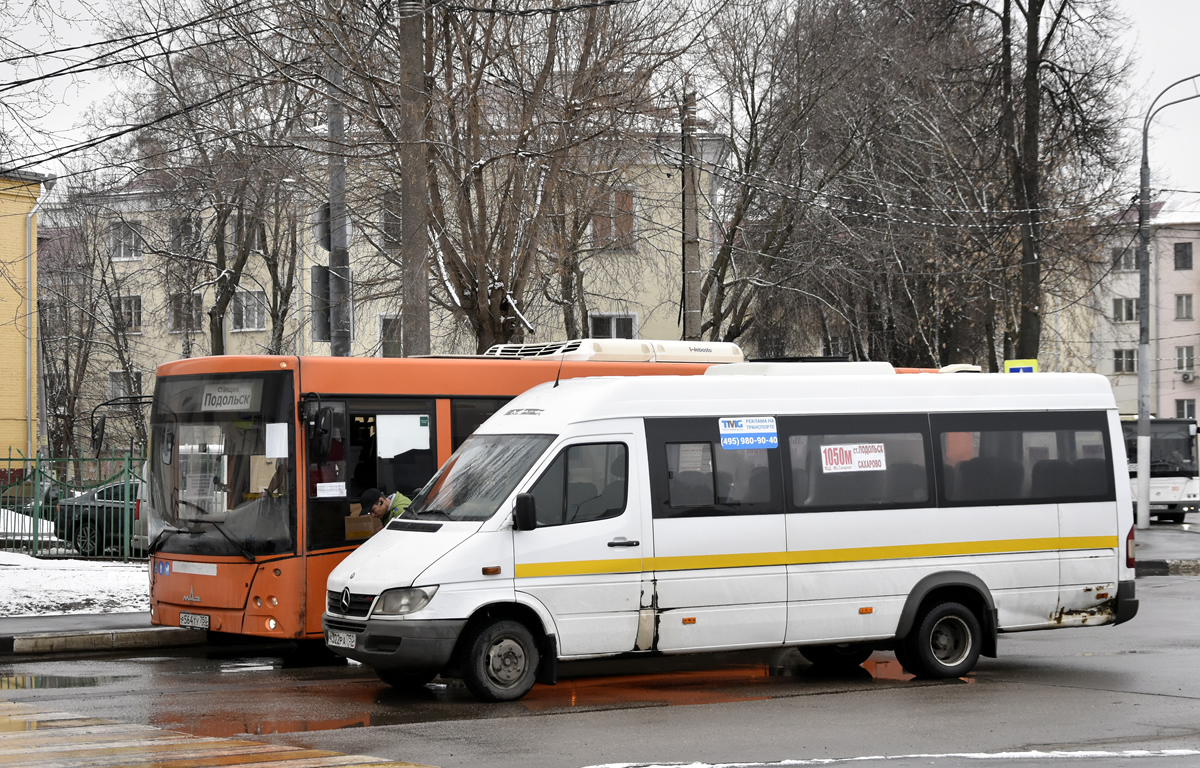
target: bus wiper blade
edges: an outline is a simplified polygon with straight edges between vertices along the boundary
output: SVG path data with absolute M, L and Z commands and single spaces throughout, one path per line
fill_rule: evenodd
M 418 520 L 424 515 L 429 515 L 434 517 L 431 519 L 440 519 L 449 521 L 453 519 L 445 512 L 441 510 L 431 510 L 423 509 L 415 513 Z
M 256 557 L 251 553 L 240 543 L 235 540 L 226 533 L 221 525 L 215 521 L 199 519 L 192 522 L 201 523 L 210 525 L 233 546 L 238 549 L 240 554 L 250 562 L 256 562 Z
M 165 527 L 155 537 L 153 541 L 147 546 L 147 553 L 152 554 L 158 551 L 159 545 L 164 542 L 166 538 L 176 533 L 182 532 L 182 529 Z

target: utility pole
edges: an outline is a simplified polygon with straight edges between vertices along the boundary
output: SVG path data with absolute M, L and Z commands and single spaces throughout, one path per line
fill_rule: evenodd
M 341 51 L 335 43 L 331 48 L 328 65 L 328 133 L 330 206 L 329 211 L 329 299 L 331 356 L 349 357 L 351 345 L 350 298 L 350 280 L 347 229 L 345 150 L 346 152 L 343 97 L 344 69 Z
M 683 317 L 683 340 L 700 341 L 702 319 L 701 298 L 701 282 L 698 219 L 698 197 L 697 170 L 694 160 L 696 156 L 696 96 L 694 91 L 687 91 L 686 85 L 681 119 L 682 167 L 683 278 L 684 286 Z
M 428 277 L 428 211 L 426 181 L 425 138 L 429 96 L 425 70 L 424 39 L 425 0 L 404 0 L 397 5 L 397 29 L 399 40 L 401 79 L 400 87 L 399 134 L 403 142 L 400 148 L 401 169 L 402 293 L 402 352 L 404 356 L 425 355 L 430 353 Z

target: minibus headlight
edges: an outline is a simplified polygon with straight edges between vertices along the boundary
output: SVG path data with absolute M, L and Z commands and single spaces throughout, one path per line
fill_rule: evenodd
M 385 591 L 379 598 L 373 611 L 373 615 L 390 616 L 409 614 L 420 610 L 426 606 L 437 591 L 437 585 L 419 588 L 404 588 Z

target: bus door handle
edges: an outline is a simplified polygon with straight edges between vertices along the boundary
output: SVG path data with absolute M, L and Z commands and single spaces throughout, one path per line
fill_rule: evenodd
M 618 538 L 608 542 L 608 547 L 635 547 L 640 545 L 639 540 L 626 540 L 622 538 Z

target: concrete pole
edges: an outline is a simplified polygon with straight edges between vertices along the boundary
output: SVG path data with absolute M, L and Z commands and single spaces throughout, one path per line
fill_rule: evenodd
M 330 214 L 329 288 L 330 304 L 330 339 L 332 356 L 349 356 L 351 349 L 351 293 L 347 233 L 346 183 L 345 156 L 346 151 L 343 97 L 344 69 L 341 51 L 335 45 L 331 47 L 328 65 L 328 135 Z
M 700 341 L 702 321 L 701 290 L 701 272 L 698 225 L 698 192 L 696 159 L 696 97 L 694 91 L 686 91 L 684 95 L 681 136 L 682 146 L 682 210 L 684 285 L 683 340 Z
M 396 24 L 400 40 L 401 100 L 399 133 L 403 142 L 400 148 L 401 168 L 402 283 L 401 348 L 404 356 L 430 354 L 430 334 L 428 280 L 428 231 L 427 180 L 424 138 L 429 97 L 425 74 L 424 40 L 425 3 L 421 0 L 409 0 L 398 4 Z

